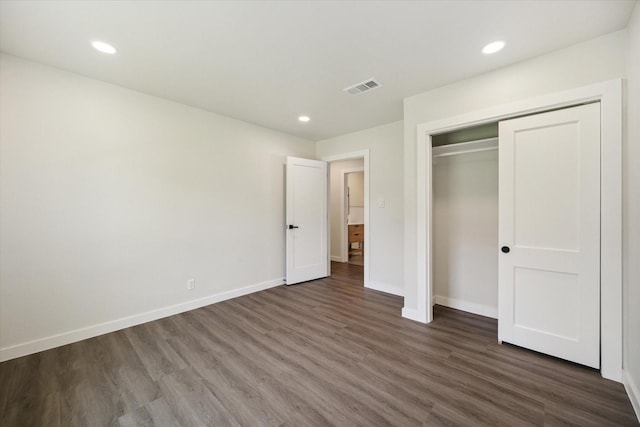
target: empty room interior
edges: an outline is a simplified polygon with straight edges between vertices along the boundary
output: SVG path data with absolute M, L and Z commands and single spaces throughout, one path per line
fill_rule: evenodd
M 634 426 L 640 425 L 640 0 L 228 1 L 0 1 L 0 426 Z

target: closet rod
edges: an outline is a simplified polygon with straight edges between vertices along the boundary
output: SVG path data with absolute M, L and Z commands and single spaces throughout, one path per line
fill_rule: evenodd
M 432 148 L 432 156 L 433 158 L 450 156 L 455 155 L 498 149 L 498 138 L 491 138 L 480 140 L 461 143 L 444 145 L 435 147 Z

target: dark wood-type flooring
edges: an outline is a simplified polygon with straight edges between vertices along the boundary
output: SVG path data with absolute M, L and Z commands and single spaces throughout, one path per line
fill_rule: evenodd
M 362 266 L 364 266 L 364 257 L 361 253 L 353 254 L 350 253 L 348 256 L 348 263 L 357 265 Z
M 638 425 L 622 385 L 602 379 L 596 371 L 508 345 L 496 344 L 496 321 L 445 308 L 437 308 L 435 321 L 427 326 L 401 318 L 402 299 L 362 288 L 362 266 L 334 264 L 332 277 L 289 287 L 283 286 L 0 364 L 0 425 L 5 426 L 152 426 L 307 426 L 383 426 L 446 425 L 479 426 L 579 425 L 583 426 Z

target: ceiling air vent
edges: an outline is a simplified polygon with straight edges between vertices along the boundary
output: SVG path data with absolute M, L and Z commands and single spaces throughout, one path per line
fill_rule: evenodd
M 365 81 L 355 84 L 344 89 L 344 91 L 352 95 L 357 95 L 382 86 L 379 82 L 372 78 Z

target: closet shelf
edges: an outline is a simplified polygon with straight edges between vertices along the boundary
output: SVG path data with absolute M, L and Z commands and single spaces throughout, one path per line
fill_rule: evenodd
M 461 143 L 444 145 L 435 147 L 432 148 L 432 158 L 450 156 L 454 155 L 470 153 L 491 150 L 498 149 L 498 138 L 491 138 L 480 140 Z

